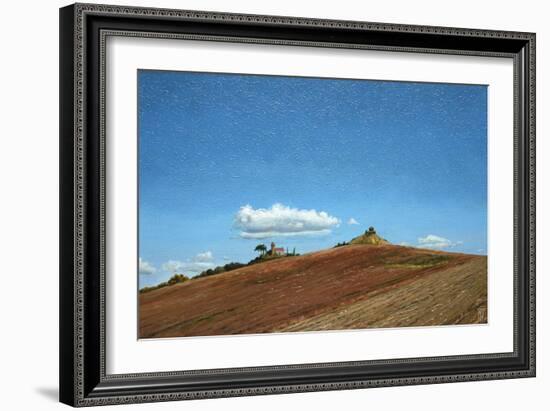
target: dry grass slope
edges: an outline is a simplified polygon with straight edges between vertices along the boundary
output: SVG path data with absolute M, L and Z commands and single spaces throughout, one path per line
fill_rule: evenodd
M 219 275 L 198 279 L 152 291 L 140 295 L 140 334 L 141 338 L 259 333 L 289 331 L 334 330 L 368 328 L 483 323 L 487 322 L 487 261 L 485 256 L 450 253 L 390 245 L 350 245 L 296 257 L 284 258 L 246 267 Z

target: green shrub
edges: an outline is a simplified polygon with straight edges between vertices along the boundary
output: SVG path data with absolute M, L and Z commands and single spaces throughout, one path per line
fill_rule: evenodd
M 142 288 L 138 291 L 141 293 L 144 293 L 165 287 L 171 285 L 184 282 L 189 280 L 189 277 L 186 276 L 182 274 L 174 274 L 168 281 L 162 282 L 154 286 L 150 286 Z
M 231 262 L 222 266 L 218 266 L 212 269 L 209 269 L 202 272 L 193 278 L 200 278 L 213 275 L 219 274 L 237 269 L 246 266 L 246 264 L 244 264 L 236 262 Z M 257 257 L 260 258 L 262 257 Z

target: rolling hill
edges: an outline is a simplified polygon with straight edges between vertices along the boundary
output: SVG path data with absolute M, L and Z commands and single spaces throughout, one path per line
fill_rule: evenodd
M 294 257 L 284 257 L 245 267 L 221 274 L 192 280 L 140 294 L 139 333 L 142 338 L 263 333 L 270 332 L 334 330 L 367 328 L 485 323 L 487 319 L 487 256 L 452 253 L 392 245 L 381 241 L 380 245 L 353 244 Z

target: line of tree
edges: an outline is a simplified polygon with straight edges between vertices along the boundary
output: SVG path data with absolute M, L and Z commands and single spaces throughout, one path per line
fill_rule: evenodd
M 265 244 L 259 244 L 255 247 L 254 251 L 257 252 L 259 252 L 261 256 L 263 256 L 265 255 L 267 251 L 267 246 L 266 248 Z
M 158 284 L 154 286 L 150 286 L 142 288 L 139 291 L 140 293 L 144 293 L 171 285 L 172 285 L 184 282 L 189 280 L 190 278 L 183 274 L 174 274 L 170 279 L 164 282 Z
M 216 268 L 206 270 L 202 272 L 196 276 L 192 277 L 192 279 L 200 278 L 204 277 L 218 274 L 234 270 L 246 266 L 246 264 L 239 263 L 237 262 L 232 262 L 222 266 L 214 267 Z
M 334 248 L 340 247 L 343 246 L 348 245 L 351 243 L 344 241 L 342 242 L 340 244 L 340 242 L 335 245 Z
M 219 274 L 231 271 L 250 265 L 265 261 L 265 256 L 271 254 L 271 250 L 268 251 L 265 244 L 258 244 L 253 251 L 261 253 L 259 254 L 261 255 L 251 260 L 246 264 L 235 262 L 228 263 L 222 266 L 218 266 L 214 268 L 205 270 L 195 276 L 190 278 L 182 274 L 175 274 L 167 281 L 158 284 L 154 286 L 145 287 L 139 290 L 140 293 L 144 293 L 164 287 L 182 282 Z M 296 248 L 294 248 L 292 253 L 289 253 L 287 247 L 286 252 L 286 256 L 300 256 L 296 252 Z

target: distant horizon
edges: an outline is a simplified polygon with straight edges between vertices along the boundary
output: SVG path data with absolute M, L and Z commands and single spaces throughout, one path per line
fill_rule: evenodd
M 178 273 L 192 277 L 207 269 L 233 262 L 247 263 L 258 255 L 254 250 L 258 243 L 268 245 L 273 241 L 280 247 L 302 254 L 332 247 L 360 235 L 372 225 L 383 238 L 394 244 L 473 254 L 487 254 L 487 87 L 482 85 L 464 85 L 367 80 L 331 79 L 210 73 L 138 70 L 139 193 L 139 288 L 155 285 Z
M 433 235 L 429 235 L 423 238 L 419 238 L 419 244 L 411 244 L 404 242 L 396 244 L 389 241 L 386 245 L 404 247 L 409 247 L 424 250 L 440 251 L 448 253 L 462 253 L 486 256 L 488 254 L 481 252 L 471 252 L 467 253 L 457 250 L 454 245 L 446 245 L 447 239 Z M 226 259 L 222 262 L 218 264 L 206 263 L 201 271 L 194 270 L 188 274 L 181 269 L 181 262 L 169 261 L 168 264 L 175 263 L 174 269 L 169 271 L 169 275 L 155 283 L 140 284 L 140 288 L 155 286 L 169 279 L 169 277 L 176 275 L 184 275 L 190 279 L 214 269 L 235 263 L 246 265 L 254 262 L 259 255 L 257 252 L 247 261 L 241 261 Z M 288 255 L 295 253 L 296 256 L 308 255 L 346 245 L 354 245 L 349 243 L 353 238 L 337 243 L 329 247 L 302 252 L 294 246 L 290 247 L 274 240 L 264 241 L 259 240 L 252 245 L 255 247 L 261 244 L 265 245 L 268 251 L 271 247 L 271 243 L 274 243 L 277 248 L 283 248 Z M 140 256 L 139 263 L 141 268 L 150 266 L 149 262 L 141 259 Z M 368 228 L 358 233 L 354 238 L 361 236 L 367 232 Z M 189 261 L 190 264 L 197 261 Z M 204 261 L 209 262 L 210 258 Z M 375 227 L 376 234 L 378 232 Z

